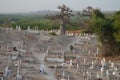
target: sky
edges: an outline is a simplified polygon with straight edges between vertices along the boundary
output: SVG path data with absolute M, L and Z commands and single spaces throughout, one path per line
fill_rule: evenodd
M 120 10 L 120 0 L 0 0 L 0 13 L 21 13 L 34 11 L 49 10 L 58 10 L 57 7 L 58 5 L 62 5 L 64 4 L 69 7 L 73 10 L 80 11 L 86 7 L 88 6 L 92 6 L 94 8 L 98 8 L 102 11 L 116 11 Z

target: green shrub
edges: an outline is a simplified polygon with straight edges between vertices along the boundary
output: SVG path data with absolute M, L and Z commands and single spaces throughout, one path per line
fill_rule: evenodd
M 55 36 L 56 36 L 56 33 L 54 32 L 52 32 L 48 34 Z

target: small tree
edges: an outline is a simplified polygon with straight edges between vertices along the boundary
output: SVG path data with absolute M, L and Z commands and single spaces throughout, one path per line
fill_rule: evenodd
M 90 16 L 93 9 L 91 6 L 86 7 L 88 8 L 83 9 L 82 14 L 83 12 L 83 16 Z

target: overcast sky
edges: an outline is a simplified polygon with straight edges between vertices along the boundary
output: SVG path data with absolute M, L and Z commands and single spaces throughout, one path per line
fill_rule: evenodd
M 86 7 L 87 6 L 92 6 L 94 8 L 99 8 L 103 11 L 113 11 L 120 10 L 120 0 L 0 0 L 0 13 L 17 13 L 34 11 L 45 10 L 57 10 L 57 6 L 60 5 L 64 4 L 70 7 L 71 9 L 79 11 Z

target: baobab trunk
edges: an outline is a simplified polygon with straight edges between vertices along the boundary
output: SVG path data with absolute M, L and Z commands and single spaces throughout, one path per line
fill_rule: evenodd
M 63 35 L 66 33 L 65 22 L 61 20 L 60 29 L 60 34 Z

